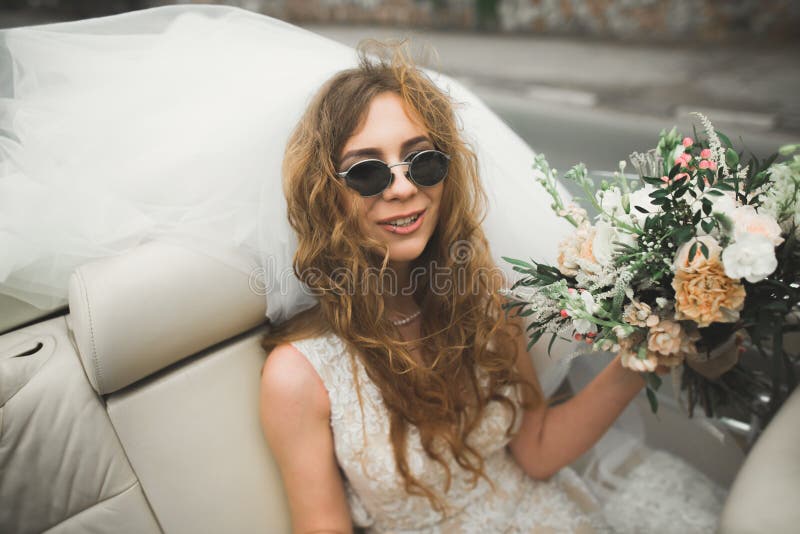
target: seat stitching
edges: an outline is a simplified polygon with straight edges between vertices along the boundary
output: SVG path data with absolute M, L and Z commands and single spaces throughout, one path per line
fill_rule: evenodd
M 140 482 L 135 476 L 132 484 L 114 495 L 107 497 L 91 505 L 78 511 L 50 526 L 49 526 L 45 532 L 49 531 L 55 527 L 77 516 L 110 500 L 120 496 L 128 492 L 137 486 L 141 487 Z M 151 514 L 158 525 L 158 523 L 155 514 L 150 510 Z
M 95 373 L 99 393 L 103 393 L 102 380 L 102 368 L 97 353 L 95 337 L 95 330 L 91 306 L 86 289 L 86 284 L 80 269 L 77 269 L 76 274 L 81 283 L 81 294 L 86 305 L 89 322 L 89 329 L 91 349 L 91 358 Z

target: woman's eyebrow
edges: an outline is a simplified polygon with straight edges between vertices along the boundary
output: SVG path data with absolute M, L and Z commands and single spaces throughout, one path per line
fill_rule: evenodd
M 341 163 L 342 165 L 349 159 L 356 157 L 381 157 L 381 151 L 376 148 L 364 148 L 362 149 L 357 149 L 349 151 L 342 156 Z M 405 141 L 401 146 L 401 153 L 406 153 L 411 148 L 424 142 L 431 144 L 433 144 L 427 136 L 418 136 Z

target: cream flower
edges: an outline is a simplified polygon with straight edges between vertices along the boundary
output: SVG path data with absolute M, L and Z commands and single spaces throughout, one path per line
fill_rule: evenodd
M 621 361 L 622 366 L 638 372 L 654 372 L 660 362 L 657 357 L 651 353 L 647 352 L 645 359 L 639 358 L 637 353 L 632 351 L 620 351 Z
M 745 234 L 756 234 L 764 236 L 772 243 L 773 247 L 780 245 L 784 240 L 781 236 L 781 229 L 775 218 L 770 215 L 757 213 L 753 207 L 748 205 L 737 207 L 731 215 L 734 225 L 734 234 L 737 241 Z
M 559 251 L 557 262 L 559 271 L 566 276 L 576 276 L 583 262 L 597 263 L 593 253 L 593 242 L 596 231 L 590 224 L 584 223 L 579 226 L 571 235 L 559 243 Z
M 644 340 L 644 335 L 638 331 L 625 338 L 619 339 L 619 344 L 620 348 L 619 353 L 622 366 L 629 369 L 639 372 L 654 372 L 658 365 L 658 357 L 646 350 L 644 359 L 639 357 L 639 346 Z
M 648 350 L 664 355 L 671 355 L 679 353 L 681 345 L 681 328 L 680 323 L 668 320 L 663 320 L 656 325 L 650 328 L 648 335 Z
M 699 243 L 696 249 L 694 259 L 688 257 L 695 240 L 690 240 L 682 245 L 675 255 L 674 265 L 676 270 L 683 269 L 694 269 L 708 262 L 702 253 Z M 716 239 L 710 236 L 699 236 L 695 239 L 707 247 L 709 255 L 708 260 L 718 259 L 722 249 Z
M 613 187 L 609 189 L 598 191 L 595 196 L 597 201 L 605 213 L 614 216 L 624 215 L 625 213 L 623 205 L 623 196 L 618 187 Z
M 678 322 L 671 320 L 661 320 L 658 324 L 650 328 L 646 336 L 640 331 L 628 338 L 619 341 L 621 362 L 624 367 L 640 372 L 654 372 L 659 365 L 669 367 L 674 367 L 682 364 L 685 358 L 696 353 L 695 341 L 700 337 L 695 327 L 691 326 L 687 329 Z
M 652 313 L 651 307 L 646 303 L 635 300 L 631 300 L 633 301 L 625 307 L 623 319 L 626 323 L 636 326 L 643 327 L 652 327 L 659 323 L 659 317 Z
M 659 206 L 652 204 L 652 199 L 649 195 L 657 189 L 654 186 L 647 184 L 641 188 L 631 193 L 629 197 L 630 207 L 630 214 L 640 227 L 643 226 L 645 221 L 649 214 L 660 212 L 662 210 Z M 638 206 L 648 211 L 650 213 L 642 213 L 634 207 Z
M 726 275 L 731 278 L 738 279 L 743 277 L 753 284 L 761 281 L 774 272 L 778 264 L 775 254 L 775 248 L 766 236 L 759 234 L 744 234 L 737 238 L 736 242 L 726 247 L 722 254 L 722 259 Z

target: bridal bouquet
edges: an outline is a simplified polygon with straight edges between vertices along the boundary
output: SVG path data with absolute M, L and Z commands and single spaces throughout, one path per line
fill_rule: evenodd
M 797 330 L 800 295 L 800 155 L 793 155 L 800 145 L 782 147 L 779 154 L 788 161 L 778 162 L 778 153 L 764 161 L 754 158 L 745 164 L 726 136 L 715 130 L 707 118 L 698 114 L 706 138 L 678 136 L 675 129 L 661 133 L 657 147 L 649 152 L 631 154 L 630 161 L 640 177 L 625 176 L 625 161 L 611 179 L 596 186 L 581 163 L 563 176 L 577 183 L 598 214 L 591 220 L 585 209 L 563 200 L 556 188 L 556 173 L 540 154 L 534 164 L 537 180 L 553 199 L 553 209 L 576 228 L 559 246 L 556 266 L 505 258 L 523 277 L 504 293 L 509 299 L 506 307 L 531 318 L 529 348 L 545 334 L 553 335 L 549 345 L 559 336 L 585 341 L 587 349 L 619 352 L 623 366 L 646 374 L 647 392 L 653 411 L 657 411 L 658 365 L 672 368 L 673 379 L 687 395 L 689 415 L 700 402 L 708 416 L 719 415 L 722 408 L 735 404 L 756 422 L 765 425 L 795 386 L 798 357 L 783 346 L 784 333 Z

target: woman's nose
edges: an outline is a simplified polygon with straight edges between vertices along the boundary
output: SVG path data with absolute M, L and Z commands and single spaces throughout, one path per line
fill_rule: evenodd
M 384 192 L 384 198 L 404 197 L 414 195 L 417 191 L 417 186 L 408 176 L 408 165 L 396 165 L 391 168 L 393 175 L 393 179 L 391 184 Z

